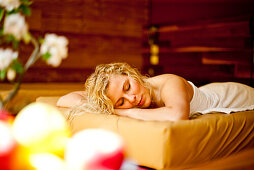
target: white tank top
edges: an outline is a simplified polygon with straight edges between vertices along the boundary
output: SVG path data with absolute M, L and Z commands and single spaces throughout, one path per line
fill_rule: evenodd
M 188 81 L 191 85 L 192 85 L 194 94 L 190 103 L 190 115 L 191 115 L 198 112 L 201 113 L 207 113 L 213 111 L 228 113 L 232 112 L 248 110 L 253 110 L 254 108 L 254 88 L 248 86 L 243 84 L 231 82 L 221 83 L 213 83 L 197 88 L 192 82 Z

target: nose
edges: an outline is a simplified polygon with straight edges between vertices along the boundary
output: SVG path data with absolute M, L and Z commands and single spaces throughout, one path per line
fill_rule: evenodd
M 136 99 L 136 95 L 130 94 L 126 94 L 125 97 L 131 104 L 135 104 Z

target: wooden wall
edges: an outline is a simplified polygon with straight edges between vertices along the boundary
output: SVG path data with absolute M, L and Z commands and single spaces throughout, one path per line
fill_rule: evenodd
M 24 81 L 29 82 L 79 82 L 84 81 L 87 76 L 93 71 L 95 66 L 102 63 L 116 62 L 120 61 L 127 62 L 141 69 L 142 67 L 142 33 L 144 25 L 147 25 L 148 19 L 148 0 L 129 1 L 129 0 L 70 0 L 34 0 L 32 6 L 32 16 L 28 20 L 31 32 L 36 36 L 43 35 L 46 33 L 54 33 L 66 36 L 69 40 L 69 53 L 68 58 L 64 60 L 60 67 L 56 68 L 53 68 L 40 61 L 30 68 L 28 72 L 25 76 Z M 21 46 L 24 60 L 31 50 L 31 48 Z
M 193 21 L 202 20 L 220 19 L 225 18 L 244 15 L 248 15 L 253 14 L 254 10 L 254 0 L 151 0 L 150 21 L 153 24 L 173 24 L 192 23 Z
M 251 84 L 251 68 L 253 68 L 251 50 L 251 39 L 249 25 L 250 18 L 254 15 L 254 1 L 250 0 L 172 0 L 152 0 L 149 23 L 157 28 L 156 35 L 157 38 L 156 42 L 159 47 L 159 65 L 151 65 L 149 56 L 150 54 L 148 40 L 151 33 L 148 29 L 144 31 L 144 48 L 143 52 L 144 60 L 144 72 L 148 72 L 152 69 L 154 74 L 169 73 L 177 74 L 199 85 L 217 81 L 234 81 Z
M 31 32 L 37 36 L 53 32 L 61 35 L 65 35 L 69 40 L 69 57 L 57 68 L 53 68 L 40 61 L 36 65 L 30 68 L 23 81 L 30 82 L 83 82 L 88 75 L 93 71 L 97 64 L 121 61 L 127 62 L 141 69 L 143 73 L 148 73 L 149 67 L 155 69 L 155 74 L 166 73 L 173 73 L 184 77 L 198 84 L 203 84 L 216 81 L 234 81 L 250 83 L 251 59 L 251 40 L 249 30 L 249 22 L 250 16 L 254 15 L 254 0 L 248 0 L 137 0 L 133 1 L 124 0 L 34 0 L 32 7 L 32 15 L 28 20 Z M 158 39 L 160 48 L 159 61 L 158 65 L 151 65 L 149 58 L 150 54 L 148 40 L 148 30 L 144 28 L 150 25 L 158 26 L 159 30 L 159 35 Z M 32 49 L 22 46 L 21 47 L 23 61 Z

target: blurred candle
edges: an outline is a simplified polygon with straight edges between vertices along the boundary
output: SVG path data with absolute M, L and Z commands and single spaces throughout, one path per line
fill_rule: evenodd
M 68 142 L 65 154 L 65 158 L 67 165 L 68 169 L 81 170 L 89 169 L 90 170 L 104 169 L 105 170 L 117 170 L 120 168 L 124 158 L 124 147 L 123 142 L 121 137 L 116 134 L 112 132 L 101 129 L 88 129 L 79 132 L 72 137 Z
M 63 154 L 66 143 L 70 135 L 70 131 L 66 121 L 64 117 L 56 107 L 47 104 L 41 103 L 32 103 L 21 110 L 14 121 L 13 127 L 14 135 L 18 142 L 29 149 L 32 153 L 48 152 L 55 153 L 60 155 Z
M 29 159 L 32 166 L 38 170 L 65 170 L 65 164 L 64 160 L 63 160 L 55 155 L 48 153 L 41 153 L 39 154 L 32 154 Z
M 7 170 L 13 169 L 11 167 L 13 159 L 14 158 L 17 144 L 12 134 L 11 126 L 10 124 L 0 120 L 0 169 Z

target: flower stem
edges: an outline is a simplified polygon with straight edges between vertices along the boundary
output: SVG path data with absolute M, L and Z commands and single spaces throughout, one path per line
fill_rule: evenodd
M 31 35 L 31 41 L 34 46 L 35 49 L 33 51 L 31 55 L 26 63 L 24 68 L 25 72 L 27 71 L 29 67 L 35 63 L 40 57 L 39 52 L 39 45 L 37 40 Z
M 0 109 L 2 109 L 4 107 L 3 100 L 0 94 Z
M 36 39 L 31 35 L 31 41 L 34 46 L 34 49 L 32 53 L 26 63 L 24 67 L 24 70 L 20 75 L 16 83 L 11 91 L 8 95 L 5 100 L 1 100 L 3 99 L 0 97 L 0 108 L 3 108 L 6 103 L 8 103 L 17 93 L 20 88 L 21 83 L 24 75 L 25 73 L 31 65 L 32 65 L 40 58 L 39 51 L 39 45 Z

